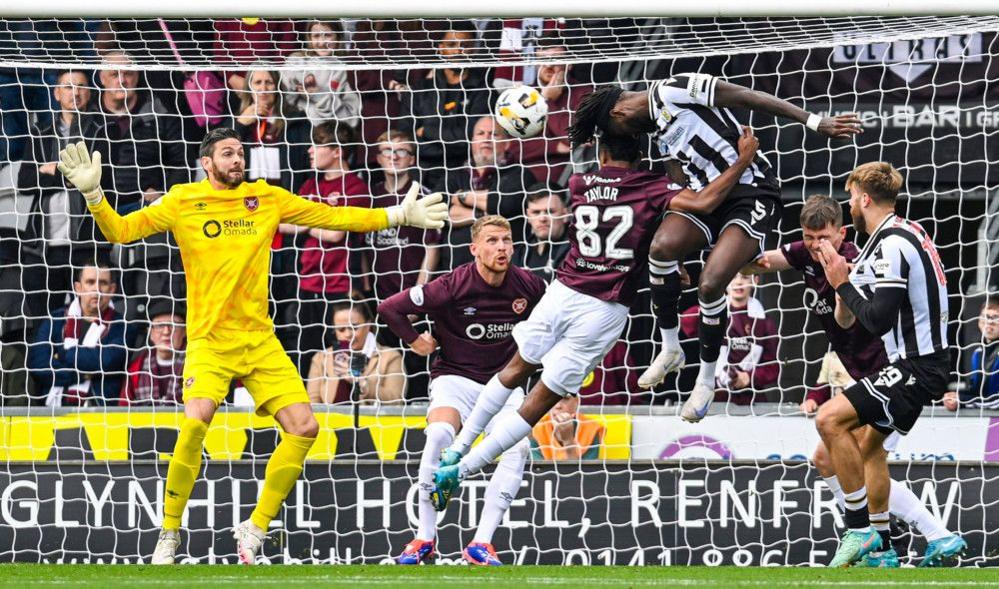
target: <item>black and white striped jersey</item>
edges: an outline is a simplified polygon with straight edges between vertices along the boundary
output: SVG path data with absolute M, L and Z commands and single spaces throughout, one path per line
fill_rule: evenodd
M 882 336 L 889 360 L 893 362 L 901 358 L 914 358 L 943 351 L 948 348 L 947 334 L 948 304 L 946 281 L 943 267 L 933 241 L 919 224 L 892 214 L 885 218 L 875 230 L 854 263 L 849 280 L 868 301 L 878 288 L 899 288 L 907 291 L 892 328 Z
M 714 101 L 716 78 L 710 75 L 695 73 L 679 75 L 655 82 L 649 89 L 650 116 L 658 128 L 655 137 L 663 154 L 679 161 L 687 174 L 690 188 L 698 192 L 738 160 L 737 142 L 741 134 L 741 126 L 729 109 L 716 107 Z M 756 187 L 779 195 L 780 186 L 772 167 L 762 152 L 758 152 L 754 162 L 743 174 L 738 183 Z

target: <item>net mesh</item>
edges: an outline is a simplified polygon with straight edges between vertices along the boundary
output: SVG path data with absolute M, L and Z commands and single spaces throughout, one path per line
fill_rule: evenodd
M 967 399 L 957 415 L 940 406 L 927 408 L 918 428 L 891 454 L 893 474 L 971 545 L 965 564 L 995 565 L 999 501 L 999 414 L 976 398 L 974 354 L 985 342 L 978 326 L 985 293 L 997 290 L 996 93 L 997 17 L 950 17 L 715 19 L 329 19 L 318 21 L 235 19 L 0 20 L 0 232 L 3 365 L 0 465 L 0 560 L 148 562 L 162 513 L 163 479 L 183 415 L 177 411 L 183 355 L 157 357 L 156 349 L 183 349 L 184 274 L 176 243 L 167 235 L 112 249 L 96 231 L 78 193 L 65 188 L 52 162 L 67 138 L 81 138 L 105 154 L 108 198 L 121 213 L 153 205 L 172 184 L 203 178 L 196 148 L 209 128 L 236 128 L 247 147 L 247 174 L 332 205 L 389 206 L 401 198 L 393 183 L 397 169 L 450 196 L 469 190 L 489 194 L 487 208 L 512 220 L 519 263 L 550 279 L 564 246 L 563 219 L 557 211 L 569 174 L 594 168 L 592 149 L 570 149 L 564 133 L 576 103 L 597 84 L 619 83 L 635 91 L 678 72 L 705 72 L 779 96 L 816 113 L 860 112 L 866 132 L 853 143 L 831 143 L 806 134 L 803 126 L 743 112 L 783 183 L 782 225 L 770 248 L 802 238 L 797 217 L 808 194 L 843 195 L 843 178 L 857 164 L 878 159 L 892 162 L 907 180 L 899 213 L 919 222 L 934 236 L 948 274 L 956 385 Z M 546 462 L 540 449 L 494 542 L 505 562 L 560 564 L 812 564 L 829 560 L 842 522 L 833 498 L 807 461 L 819 438 L 798 405 L 814 392 L 828 343 L 809 311 L 815 300 L 798 273 L 764 277 L 753 294 L 768 316 L 753 338 L 766 349 L 749 391 L 733 392 L 698 429 L 679 423 L 675 403 L 693 386 L 694 366 L 648 394 L 635 385 L 659 341 L 644 291 L 620 341 L 584 389 L 581 412 L 600 426 L 601 436 L 585 460 Z M 274 242 L 270 267 L 271 311 L 278 337 L 305 379 L 316 406 L 321 434 L 262 554 L 272 562 L 386 562 L 414 537 L 417 471 L 426 409 L 428 362 L 400 345 L 373 310 L 386 296 L 468 261 L 468 227 L 457 221 L 443 232 L 320 235 L 288 225 Z M 235 547 L 225 530 L 247 517 L 277 438 L 273 420 L 254 415 L 250 395 L 238 380 L 206 438 L 206 465 L 190 503 L 183 554 L 193 562 L 233 562 Z M 545 90 L 551 112 L 544 137 L 513 141 L 483 124 L 500 89 L 523 83 Z M 110 327 L 102 334 L 70 333 L 58 318 L 72 312 L 77 272 L 95 258 L 112 267 Z M 442 562 L 457 562 L 482 517 L 485 478 L 468 484 L 438 527 Z M 63 365 L 68 335 L 97 354 Z M 918 555 L 926 540 L 902 530 L 899 549 Z M 453 219 L 476 214 L 451 199 Z M 697 358 L 693 333 L 683 336 L 688 358 Z M 702 262 L 697 256 L 685 264 L 695 282 Z M 680 308 L 696 306 L 696 292 L 686 290 Z

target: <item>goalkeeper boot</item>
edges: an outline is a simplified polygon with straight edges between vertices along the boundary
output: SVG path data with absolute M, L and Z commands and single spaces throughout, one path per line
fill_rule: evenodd
M 417 565 L 426 562 L 434 557 L 434 542 L 425 540 L 415 539 L 406 545 L 402 553 L 397 557 L 396 562 L 400 565 Z
M 174 564 L 176 551 L 180 543 L 180 537 L 179 530 L 168 530 L 164 529 L 160 532 L 159 537 L 151 558 L 151 564 L 156 565 L 167 565 Z
M 435 471 L 433 477 L 434 483 L 434 487 L 430 493 L 430 499 L 436 512 L 445 510 L 454 490 L 458 488 L 461 479 L 458 464 L 439 468 Z
M 452 466 L 458 464 L 463 456 L 457 451 L 447 447 L 446 449 L 442 450 L 440 456 L 440 467 Z
M 704 418 L 714 398 L 715 394 L 714 388 L 697 381 L 692 392 L 681 408 L 680 416 L 685 421 L 692 423 L 698 422 Z
M 834 558 L 829 566 L 842 568 L 850 566 L 860 560 L 869 553 L 880 549 L 882 543 L 881 536 L 871 527 L 862 531 L 848 530 L 843 536 Z
M 233 536 L 237 542 L 237 553 L 240 564 L 251 565 L 255 564 L 255 559 L 266 537 L 266 532 L 262 531 L 254 524 L 250 520 L 246 520 L 235 527 Z
M 662 382 L 669 373 L 674 371 L 678 372 L 685 366 L 685 354 L 681 348 L 674 348 L 664 347 L 638 379 L 638 386 L 643 389 L 650 389 Z
M 961 554 L 967 549 L 967 544 L 959 535 L 952 535 L 938 539 L 928 543 L 923 559 L 918 566 L 921 567 L 934 567 L 941 566 L 945 559 L 949 559 Z
M 489 543 L 475 543 L 473 542 L 466 547 L 463 552 L 463 559 L 470 564 L 478 566 L 502 566 L 503 563 L 500 561 L 493 546 Z
M 890 548 L 888 551 L 870 552 L 853 566 L 863 568 L 900 568 L 900 563 L 897 552 L 894 548 Z

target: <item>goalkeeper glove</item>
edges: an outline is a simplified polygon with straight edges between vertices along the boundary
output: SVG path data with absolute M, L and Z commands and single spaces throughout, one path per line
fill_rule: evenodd
M 386 209 L 390 227 L 403 225 L 426 229 L 440 229 L 444 227 L 445 222 L 448 218 L 448 207 L 443 201 L 443 194 L 435 193 L 418 200 L 417 195 L 420 190 L 420 185 L 414 181 L 406 196 L 400 205 Z
M 65 176 L 67 181 L 83 194 L 88 204 L 97 205 L 103 198 L 100 183 L 102 173 L 101 162 L 101 153 L 94 151 L 92 160 L 85 143 L 81 141 L 75 144 L 70 144 L 60 152 L 60 161 L 56 168 Z

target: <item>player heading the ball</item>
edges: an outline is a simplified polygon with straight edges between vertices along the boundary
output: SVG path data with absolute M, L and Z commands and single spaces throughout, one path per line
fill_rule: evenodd
M 189 340 L 183 378 L 184 418 L 168 468 L 163 505 L 163 527 L 152 557 L 152 564 L 173 564 L 180 541 L 179 527 L 200 466 L 206 431 L 233 378 L 240 378 L 253 396 L 258 415 L 273 415 L 283 431 L 282 439 L 267 463 L 263 485 L 253 514 L 234 529 L 239 561 L 252 565 L 274 517 L 299 476 L 319 429 L 300 375 L 275 336 L 268 312 L 268 276 L 270 245 L 280 223 L 366 233 L 400 225 L 439 229 L 447 218 L 447 209 L 439 193 L 417 200 L 418 184 L 414 184 L 400 206 L 382 209 L 335 207 L 309 201 L 263 181 L 244 182 L 245 161 L 243 147 L 235 130 L 220 128 L 210 131 L 200 145 L 200 162 L 208 177 L 200 182 L 174 185 L 158 202 L 122 217 L 109 204 L 100 188 L 101 156 L 96 151 L 91 159 L 84 142 L 70 145 L 60 153 L 59 171 L 83 194 L 98 225 L 111 243 L 126 243 L 168 230 L 174 234 L 183 259 L 188 295 L 187 323 Z

